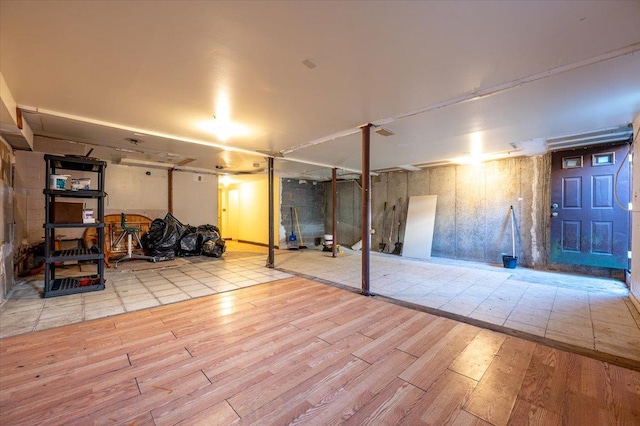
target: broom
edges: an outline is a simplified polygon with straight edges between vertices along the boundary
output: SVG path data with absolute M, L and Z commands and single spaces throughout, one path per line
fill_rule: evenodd
M 304 240 L 301 231 L 296 207 L 294 207 L 293 210 L 295 218 L 298 234 L 300 237 L 300 242 L 299 249 L 307 249 L 307 247 L 304 243 Z

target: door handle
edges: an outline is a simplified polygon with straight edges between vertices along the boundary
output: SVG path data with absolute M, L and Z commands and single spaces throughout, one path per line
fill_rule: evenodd
M 551 217 L 556 217 L 558 216 L 558 212 L 552 212 L 551 215 Z

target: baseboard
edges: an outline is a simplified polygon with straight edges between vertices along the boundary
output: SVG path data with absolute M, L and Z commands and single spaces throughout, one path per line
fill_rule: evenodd
M 255 242 L 244 240 L 237 240 L 237 242 L 241 243 L 250 244 L 263 247 L 269 247 L 269 245 L 268 244 Z
M 640 301 L 636 296 L 636 295 L 631 292 L 630 291 L 629 295 L 632 303 L 638 312 L 639 314 L 640 312 Z

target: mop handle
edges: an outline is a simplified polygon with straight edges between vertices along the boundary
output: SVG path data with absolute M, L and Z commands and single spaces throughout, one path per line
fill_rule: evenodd
M 510 206 L 511 214 L 511 220 L 512 240 L 512 256 L 515 257 L 515 238 L 514 219 L 515 221 L 513 206 Z

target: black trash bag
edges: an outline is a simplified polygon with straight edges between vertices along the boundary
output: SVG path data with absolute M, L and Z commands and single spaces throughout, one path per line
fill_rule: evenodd
M 222 256 L 226 249 L 225 241 L 221 237 L 219 229 L 217 226 L 206 224 L 198 227 L 197 231 L 199 239 L 199 243 L 201 248 L 201 254 L 205 256 L 209 256 L 218 258 Z
M 177 254 L 179 257 L 192 256 L 200 255 L 201 247 L 198 240 L 197 228 L 189 225 L 184 226 L 184 232 L 182 233 L 177 246 Z
M 178 239 L 183 235 L 186 229 L 186 226 L 182 224 L 179 220 L 169 213 L 168 212 L 165 216 L 164 221 L 175 228 L 178 234 Z
M 175 224 L 171 220 L 167 221 L 165 216 L 165 220 L 158 218 L 153 220 L 148 231 L 142 237 L 141 241 L 147 255 L 153 256 L 159 261 L 171 260 L 175 259 L 175 251 L 179 235 Z

